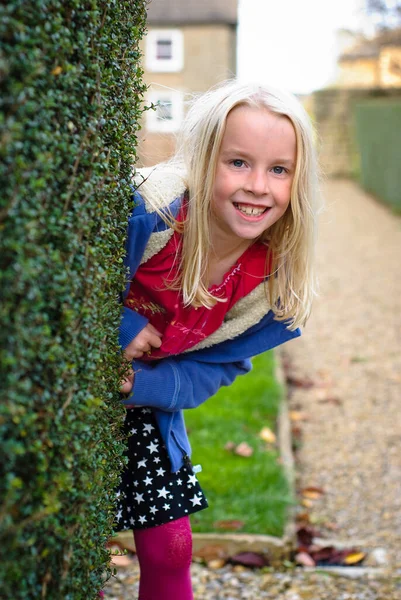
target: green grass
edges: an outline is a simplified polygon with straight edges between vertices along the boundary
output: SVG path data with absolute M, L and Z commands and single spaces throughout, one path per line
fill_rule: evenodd
M 209 508 L 191 516 L 193 530 L 199 532 L 217 531 L 214 522 L 232 519 L 243 521 L 244 527 L 238 531 L 282 536 L 285 525 L 288 507 L 291 502 L 290 489 L 282 466 L 278 461 L 279 456 L 276 448 L 267 446 L 259 437 L 260 430 L 266 426 L 274 431 L 277 415 L 283 391 L 274 376 L 274 356 L 270 351 L 253 359 L 253 369 L 249 374 L 239 377 L 232 386 L 223 388 L 213 397 L 200 407 L 186 412 L 186 423 L 193 451 L 193 464 L 202 464 L 202 471 L 198 476 L 209 502 Z M 251 457 L 241 457 L 224 448 L 229 441 L 239 444 L 245 441 L 254 451 Z

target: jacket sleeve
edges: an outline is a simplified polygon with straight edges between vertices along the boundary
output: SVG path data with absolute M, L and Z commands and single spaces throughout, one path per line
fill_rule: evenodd
M 143 316 L 131 309 L 123 306 L 119 331 L 119 344 L 123 350 L 129 345 L 129 344 L 147 324 L 149 322 L 147 318 Z
M 171 412 L 183 409 L 195 408 L 217 392 L 221 387 L 230 385 L 237 376 L 249 372 L 252 368 L 250 360 L 231 362 L 210 363 L 198 360 L 194 357 L 180 356 L 171 359 L 164 359 L 156 363 L 148 363 L 138 360 L 132 362 L 135 375 L 133 390 L 129 398 L 123 402 L 128 405 L 133 404 L 156 408 Z
M 153 363 L 149 363 L 138 360 L 132 362 L 135 375 L 132 395 L 123 403 L 142 405 L 169 411 L 196 407 L 216 393 L 220 387 L 230 385 L 238 375 L 244 374 L 250 371 L 251 365 L 249 358 L 273 348 L 291 339 L 298 337 L 301 333 L 299 329 L 291 331 L 287 328 L 288 323 L 276 321 L 271 310 L 261 321 L 236 338 L 217 344 L 212 347 L 187 353 Z
M 143 256 L 151 235 L 167 229 L 168 225 L 155 213 L 148 213 L 142 196 L 136 191 L 133 196 L 134 206 L 132 213 L 128 220 L 128 224 L 126 246 L 126 252 L 124 262 L 128 274 L 127 279 L 127 284 L 123 295 L 124 299 L 129 290 L 130 283 L 135 274 Z M 124 349 L 148 323 L 148 319 L 131 309 L 123 307 L 119 331 L 119 340 L 120 346 Z M 170 204 L 170 210 L 174 216 L 177 212 L 181 204 L 181 198 L 179 197 Z

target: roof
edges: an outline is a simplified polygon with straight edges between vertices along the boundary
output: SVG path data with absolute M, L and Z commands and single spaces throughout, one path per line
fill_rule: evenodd
M 147 22 L 151 25 L 155 24 L 159 25 L 163 25 L 195 23 L 223 23 L 237 25 L 237 8 L 238 0 L 151 0 L 147 8 L 148 17 Z

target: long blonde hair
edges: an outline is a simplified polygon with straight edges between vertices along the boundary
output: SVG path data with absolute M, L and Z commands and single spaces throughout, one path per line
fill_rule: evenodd
M 196 98 L 186 116 L 177 143 L 177 153 L 168 163 L 172 168 L 181 170 L 185 173 L 189 197 L 187 215 L 183 228 L 155 207 L 173 227 L 183 231 L 178 281 L 174 282 L 181 289 L 184 305 L 213 307 L 217 299 L 208 292 L 207 272 L 211 246 L 210 235 L 211 201 L 217 161 L 228 114 L 237 106 L 247 106 L 267 109 L 272 113 L 286 117 L 291 121 L 296 134 L 297 156 L 290 203 L 284 215 L 261 236 L 260 240 L 268 245 L 273 266 L 266 287 L 268 299 L 277 319 L 289 321 L 289 330 L 305 323 L 310 313 L 312 301 L 315 291 L 314 254 L 318 212 L 317 169 L 313 140 L 313 131 L 309 118 L 299 101 L 291 94 L 265 85 L 241 83 L 231 79 Z

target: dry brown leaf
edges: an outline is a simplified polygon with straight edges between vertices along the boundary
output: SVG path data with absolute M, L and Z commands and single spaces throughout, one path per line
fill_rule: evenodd
M 268 565 L 268 560 L 261 554 L 253 552 L 243 552 L 235 555 L 230 558 L 230 562 L 234 564 L 239 564 L 248 567 L 253 567 L 260 568 Z
M 307 498 L 303 498 L 305 499 L 302 499 L 301 504 L 306 508 L 312 508 L 313 506 L 313 501 Z
M 316 397 L 319 403 L 325 403 L 337 405 L 341 405 L 342 403 L 341 399 L 334 394 L 333 394 L 332 390 L 328 389 L 324 390 L 321 389 L 316 391 Z
M 295 519 L 298 523 L 309 523 L 310 521 L 310 517 L 309 513 L 305 512 L 301 512 L 301 513 L 296 514 Z
M 300 411 L 289 411 L 289 416 L 291 421 L 297 422 L 304 421 L 308 421 L 309 419 L 308 415 L 304 412 Z
M 310 378 L 306 377 L 299 377 L 291 375 L 287 375 L 287 383 L 295 387 L 299 387 L 301 388 L 308 389 L 314 386 L 314 383 Z
M 325 493 L 323 489 L 315 486 L 310 486 L 303 488 L 301 491 L 302 496 L 311 500 L 319 499 Z
M 316 564 L 312 557 L 307 553 L 305 552 L 299 552 L 295 557 L 295 561 L 298 565 L 314 567 Z
M 339 527 L 337 523 L 333 522 L 324 522 L 322 525 L 324 528 L 329 530 L 330 531 L 334 531 L 338 530 Z
M 344 563 L 348 565 L 352 565 L 357 564 L 363 561 L 366 556 L 366 554 L 362 552 L 356 552 L 350 554 L 344 558 Z
M 234 531 L 242 529 L 244 526 L 244 522 L 240 520 L 228 519 L 230 520 L 223 520 L 217 521 L 214 523 L 214 527 L 218 529 L 226 530 L 230 531 Z
M 227 555 L 224 547 L 216 544 L 206 544 L 193 552 L 194 557 L 201 559 L 207 563 L 213 560 L 218 559 L 226 559 Z
M 259 437 L 265 442 L 269 444 L 275 444 L 276 442 L 276 436 L 273 431 L 269 428 L 267 427 L 263 427 L 259 433 Z
M 215 570 L 219 569 L 225 566 L 226 562 L 226 560 L 222 559 L 213 559 L 207 563 L 208 568 Z
M 241 442 L 235 449 L 235 454 L 236 454 L 243 457 L 250 457 L 253 453 L 253 448 L 246 443 L 247 442 Z

